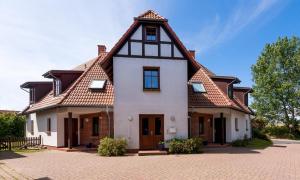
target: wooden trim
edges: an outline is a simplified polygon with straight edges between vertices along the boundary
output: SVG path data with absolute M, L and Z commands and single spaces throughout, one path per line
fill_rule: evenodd
M 144 58 L 145 54 L 145 40 L 144 42 L 145 34 L 145 27 L 146 26 L 142 25 L 142 55 Z
M 160 26 L 156 26 L 157 39 L 158 43 L 158 57 L 161 57 L 161 49 L 160 36 Z
M 128 53 L 127 53 L 130 57 L 131 53 L 131 41 L 128 41 Z
M 160 67 L 144 66 L 143 69 L 143 91 L 160 91 Z M 146 88 L 145 85 L 145 77 L 144 72 L 147 70 L 157 70 L 158 72 L 158 77 L 157 75 L 158 79 L 158 88 Z
M 174 43 L 172 43 L 171 46 L 171 57 L 174 58 L 175 58 L 174 55 Z
M 144 56 L 140 55 L 142 56 L 136 55 L 130 55 L 132 56 L 126 55 L 116 55 L 113 57 L 120 57 L 135 58 L 141 58 L 156 59 L 163 59 L 178 60 L 186 60 L 186 59 L 178 57 L 173 57 L 163 56 L 157 57 L 159 56 Z

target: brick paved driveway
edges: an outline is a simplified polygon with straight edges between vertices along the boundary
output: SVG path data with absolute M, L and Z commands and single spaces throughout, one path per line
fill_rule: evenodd
M 46 151 L 42 152 L 25 154 L 24 157 L 16 157 L 12 156 L 9 158 L 0 154 L 0 180 L 1 178 L 1 169 L 10 169 L 14 172 L 18 173 L 17 179 L 28 178 L 73 179 L 252 179 L 300 179 L 300 144 L 278 140 L 274 146 L 263 150 L 253 150 L 241 148 L 232 148 L 210 149 L 203 154 L 193 155 L 178 155 L 156 156 L 138 157 L 140 156 L 112 157 L 100 157 L 93 153 L 89 153 L 75 152 L 69 153 L 57 151 Z

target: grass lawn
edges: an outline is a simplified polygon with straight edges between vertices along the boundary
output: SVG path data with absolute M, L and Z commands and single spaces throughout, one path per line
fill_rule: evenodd
M 272 142 L 260 139 L 255 138 L 251 140 L 250 140 L 246 146 L 247 147 L 257 149 L 262 149 L 267 148 L 267 147 L 272 145 L 273 144 Z

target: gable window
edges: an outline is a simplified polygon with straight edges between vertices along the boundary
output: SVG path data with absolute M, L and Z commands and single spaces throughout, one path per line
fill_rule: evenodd
M 233 84 L 229 84 L 231 85 L 228 85 L 228 97 L 231 99 L 233 99 Z
M 203 84 L 200 82 L 193 82 L 192 84 L 193 92 L 198 93 L 205 93 L 206 91 L 206 89 L 205 89 Z
M 146 27 L 145 30 L 146 37 L 146 41 L 157 41 L 157 28 L 155 27 Z
M 55 79 L 55 96 L 59 95 L 61 92 L 61 80 L 59 79 Z
M 91 89 L 98 90 L 96 89 L 100 90 L 104 89 L 106 82 L 106 80 L 102 80 L 98 79 L 99 80 L 92 80 L 92 81 L 89 88 Z
M 239 131 L 238 126 L 238 118 L 235 118 L 235 130 L 238 131 Z
M 51 133 L 51 118 L 48 118 L 47 121 L 47 135 L 49 135 L 50 137 Z
M 98 117 L 94 117 L 92 121 L 92 136 L 98 136 L 99 134 L 99 118 Z
M 30 95 L 30 104 L 36 103 L 35 102 L 35 90 L 36 89 L 32 88 L 29 90 L 30 92 L 29 91 Z
M 199 117 L 199 135 L 203 135 L 204 133 L 204 117 Z
M 159 67 L 144 67 L 143 72 L 143 89 L 146 90 L 154 90 L 159 91 L 160 87 L 160 72 Z

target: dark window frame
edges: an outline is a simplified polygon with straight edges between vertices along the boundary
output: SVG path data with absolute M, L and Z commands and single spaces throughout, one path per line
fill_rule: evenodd
M 238 125 L 239 127 L 238 122 L 238 118 L 235 118 L 235 130 L 238 131 L 239 131 Z
M 80 120 L 80 129 L 83 129 L 84 127 L 84 119 L 82 117 Z
M 144 40 L 145 42 L 149 42 L 153 43 L 154 42 L 158 42 L 158 27 L 156 26 L 145 26 L 144 31 Z M 155 29 L 155 35 L 151 35 L 154 36 L 155 36 L 155 40 L 148 40 L 147 36 L 148 38 L 148 35 L 147 34 L 149 29 Z
M 199 135 L 204 135 L 205 134 L 205 130 L 204 125 L 205 127 L 204 117 L 200 116 L 198 119 L 198 124 L 199 122 L 198 126 L 199 125 L 198 129 L 199 127 Z
M 34 121 L 32 120 L 30 120 L 30 128 L 31 126 L 30 131 L 31 135 L 34 135 Z
M 143 67 L 143 90 L 146 91 L 160 91 L 160 67 Z M 153 78 L 151 75 L 151 79 L 157 77 L 158 86 L 157 88 L 155 87 L 149 87 L 151 88 L 146 87 L 146 82 L 145 77 L 146 79 L 145 72 L 146 71 L 157 71 L 158 75 L 157 73 L 157 76 L 153 76 Z
M 98 117 L 93 117 L 92 120 L 92 136 L 99 136 L 99 128 L 100 130 L 99 125 L 100 118 Z M 95 126 L 96 125 L 98 126 Z
M 233 95 L 234 97 L 233 92 L 233 84 L 229 84 L 227 90 L 227 94 L 230 99 L 233 99 Z
M 51 118 L 47 118 L 47 135 L 50 136 L 51 134 Z
M 29 93 L 29 98 L 30 104 L 36 103 L 35 102 L 35 88 L 30 88 Z

